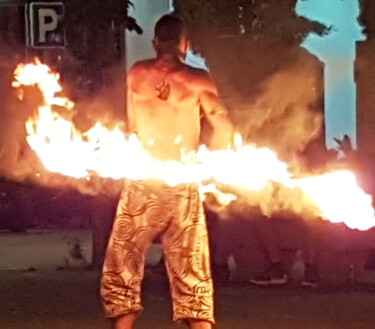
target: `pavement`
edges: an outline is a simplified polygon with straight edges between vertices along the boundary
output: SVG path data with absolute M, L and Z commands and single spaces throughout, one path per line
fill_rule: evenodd
M 332 286 L 321 286 L 312 290 L 304 290 L 291 281 L 287 286 L 276 288 L 262 288 L 251 286 L 245 282 L 235 282 L 228 286 L 216 288 L 216 299 L 217 329 L 365 329 L 375 329 L 375 286 L 359 284 Z M 0 329 L 110 329 L 109 324 L 103 317 L 98 291 L 100 276 L 99 272 L 92 271 L 64 270 L 55 271 L 0 271 Z M 143 287 L 143 297 L 145 309 L 134 329 L 171 329 L 184 328 L 184 325 L 171 322 L 171 306 L 167 282 L 164 271 L 157 268 L 147 267 Z

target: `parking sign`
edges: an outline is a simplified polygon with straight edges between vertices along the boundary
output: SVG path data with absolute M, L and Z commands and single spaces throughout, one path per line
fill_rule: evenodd
M 47 48 L 64 47 L 65 43 L 65 35 L 62 24 L 64 13 L 64 7 L 62 2 L 34 2 L 29 4 L 28 12 L 30 37 L 29 42 L 30 46 L 34 48 Z

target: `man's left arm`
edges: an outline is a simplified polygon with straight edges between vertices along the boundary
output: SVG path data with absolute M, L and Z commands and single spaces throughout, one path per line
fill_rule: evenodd
M 227 149 L 233 147 L 234 126 L 233 122 L 229 117 L 228 111 L 225 106 L 220 100 L 216 86 L 209 80 L 203 89 L 200 94 L 200 104 L 203 111 L 205 117 L 210 125 L 212 129 L 212 135 L 210 139 L 210 143 L 209 147 L 214 150 L 221 149 Z

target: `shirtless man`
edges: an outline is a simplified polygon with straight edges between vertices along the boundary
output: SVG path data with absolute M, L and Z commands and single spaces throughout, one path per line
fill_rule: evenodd
M 192 329 L 211 329 L 214 323 L 213 306 L 213 291 L 210 267 L 207 233 L 202 203 L 199 197 L 197 184 L 183 184 L 171 187 L 162 182 L 155 180 L 132 181 L 126 180 L 108 246 L 102 275 L 101 294 L 107 317 L 114 319 L 114 329 L 133 329 L 133 324 L 142 307 L 140 301 L 140 287 L 143 277 L 145 254 L 155 237 L 161 234 L 167 270 L 170 282 L 173 305 L 173 317 L 175 321 L 186 321 Z M 224 107 L 218 98 L 217 90 L 205 70 L 195 69 L 183 63 L 189 47 L 186 31 L 182 21 L 174 15 L 165 15 L 156 23 L 153 45 L 158 57 L 136 63 L 128 74 L 128 130 L 137 134 L 143 146 L 153 157 L 162 161 L 174 160 L 180 161 L 183 153 L 196 150 L 200 142 L 201 124 L 201 116 L 205 116 L 213 131 L 209 146 L 214 149 L 230 147 L 233 135 L 233 126 Z

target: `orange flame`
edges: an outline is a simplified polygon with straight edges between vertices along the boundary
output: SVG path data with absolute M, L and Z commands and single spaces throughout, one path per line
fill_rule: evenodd
M 21 64 L 16 68 L 14 87 L 37 85 L 44 97 L 44 104 L 38 108 L 37 120 L 29 119 L 26 125 L 28 143 L 40 158 L 47 170 L 78 178 L 90 176 L 90 172 L 95 172 L 101 177 L 118 179 L 124 177 L 136 179 L 159 178 L 171 185 L 183 183 L 207 181 L 213 179 L 217 182 L 251 191 L 264 191 L 270 182 L 276 182 L 284 186 L 288 192 L 297 189 L 302 191 L 305 200 L 319 210 L 319 215 L 335 223 L 344 222 L 348 227 L 366 230 L 375 225 L 374 210 L 371 205 L 371 197 L 363 192 L 357 185 L 354 174 L 344 171 L 329 173 L 319 176 L 300 179 L 294 179 L 288 169 L 288 165 L 278 159 L 276 154 L 269 149 L 242 144 L 241 138 L 237 136 L 237 150 L 210 151 L 202 145 L 196 153 L 185 154 L 182 162 L 171 161 L 162 162 L 152 158 L 143 148 L 135 135 L 126 138 L 119 127 L 109 130 L 98 123 L 83 135 L 72 122 L 63 118 L 53 110 L 54 104 L 71 110 L 75 104 L 66 98 L 57 96 L 62 90 L 57 73 L 51 72 L 50 68 L 37 60 L 33 63 Z M 234 200 L 235 196 L 216 192 L 221 202 L 227 204 Z M 202 189 L 203 193 L 216 191 L 211 184 Z
M 320 176 L 303 178 L 295 181 L 296 185 L 300 188 L 310 197 L 312 202 L 318 206 L 321 212 L 321 216 L 334 223 L 344 223 L 350 228 L 355 229 L 366 230 L 374 226 L 374 219 L 375 213 L 372 204 L 372 197 L 358 187 L 355 175 L 349 171 L 342 170 L 331 173 L 327 173 Z

